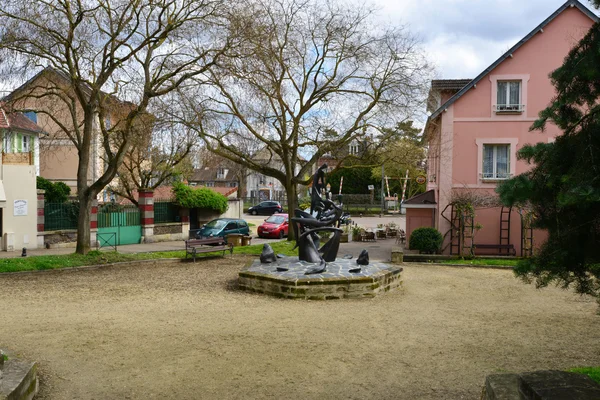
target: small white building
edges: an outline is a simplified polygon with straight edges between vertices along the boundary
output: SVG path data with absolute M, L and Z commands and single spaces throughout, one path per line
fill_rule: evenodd
M 20 113 L 7 113 L 4 105 L 0 103 L 0 134 L 2 138 L 2 155 L 0 161 L 0 223 L 1 251 L 8 251 L 19 250 L 24 247 L 29 249 L 37 248 L 37 203 L 36 177 L 39 172 L 39 135 L 42 131 L 40 127 L 24 115 Z

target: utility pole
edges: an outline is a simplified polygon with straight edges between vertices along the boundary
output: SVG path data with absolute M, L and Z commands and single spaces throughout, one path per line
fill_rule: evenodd
M 384 164 L 382 164 L 382 171 L 381 190 L 381 216 L 383 216 L 384 212 L 385 193 L 384 190 L 384 179 L 385 175 Z

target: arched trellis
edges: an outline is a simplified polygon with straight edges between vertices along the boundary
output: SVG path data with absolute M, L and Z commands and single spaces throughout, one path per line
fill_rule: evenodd
M 442 211 L 441 216 L 450 223 L 450 228 L 444 235 L 444 243 L 447 243 L 442 250 L 444 253 L 449 247 L 451 255 L 458 255 L 462 257 L 473 257 L 475 252 L 475 236 L 477 232 L 482 227 L 475 223 L 475 210 L 478 208 L 487 208 L 500 206 L 498 196 L 485 192 L 481 192 L 465 189 L 452 191 L 451 201 Z
M 521 224 L 521 257 L 532 257 L 533 255 L 534 244 L 533 231 L 533 224 L 535 220 L 535 215 L 533 211 L 530 206 L 523 206 L 518 208 L 518 213 L 520 214 Z

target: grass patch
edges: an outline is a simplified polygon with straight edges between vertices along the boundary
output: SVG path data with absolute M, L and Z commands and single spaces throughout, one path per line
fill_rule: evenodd
M 130 254 L 126 254 L 115 252 L 91 251 L 86 255 L 73 254 L 61 255 L 34 256 L 19 258 L 8 258 L 0 259 L 0 273 L 10 272 L 31 271 L 55 269 L 73 267 L 98 265 L 121 262 L 144 260 L 150 260 L 170 258 L 185 258 L 185 250 L 178 251 L 154 252 Z M 299 251 L 291 249 L 294 247 L 294 242 L 282 241 L 284 242 L 275 242 L 271 244 L 276 254 L 282 254 L 290 256 L 297 255 Z M 263 245 L 251 245 L 253 246 L 234 247 L 234 254 L 260 255 L 262 251 Z M 220 254 L 218 251 L 211 253 L 202 253 L 197 255 L 197 258 L 214 256 Z
M 291 256 L 298 255 L 298 249 L 292 250 L 295 245 L 295 242 L 285 241 L 279 241 L 277 242 L 269 243 L 273 249 L 276 254 L 283 254 L 287 256 Z M 240 247 L 234 247 L 234 254 L 260 255 L 264 246 L 262 245 L 256 245 Z
M 600 367 L 584 367 L 580 368 L 573 368 L 568 370 L 568 372 L 573 372 L 587 375 L 592 379 L 597 382 L 600 383 Z
M 95 265 L 140 260 L 146 260 L 166 258 L 178 258 L 185 257 L 185 250 L 173 252 L 165 252 L 130 254 L 124 254 L 116 252 L 108 252 L 92 251 L 85 255 L 74 254 L 60 255 L 35 256 L 20 258 L 10 258 L 0 259 L 0 272 L 13 272 L 43 270 L 72 267 Z
M 460 259 L 454 259 L 452 260 L 443 260 L 438 262 L 445 264 L 454 264 L 467 265 L 490 266 L 516 266 L 519 261 L 518 259 L 474 259 L 470 260 Z

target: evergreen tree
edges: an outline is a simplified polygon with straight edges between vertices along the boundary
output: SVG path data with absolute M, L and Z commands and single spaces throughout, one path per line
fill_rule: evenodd
M 573 284 L 578 292 L 600 297 L 600 24 L 595 24 L 589 32 L 567 56 L 562 66 L 550 75 L 557 94 L 549 107 L 542 111 L 531 130 L 543 130 L 548 123 L 553 123 L 564 132 L 555 142 L 524 146 L 517 157 L 535 165 L 531 170 L 512 179 L 499 186 L 497 190 L 506 206 L 529 202 L 535 214 L 535 226 L 548 230 L 549 237 L 536 256 L 519 264 L 515 273 L 528 281 L 535 281 L 540 288 L 554 282 L 568 288 Z

